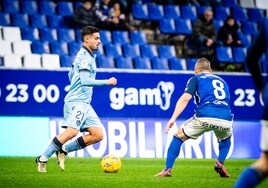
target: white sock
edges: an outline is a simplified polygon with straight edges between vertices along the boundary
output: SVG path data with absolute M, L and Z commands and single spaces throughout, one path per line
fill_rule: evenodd
M 39 159 L 41 162 L 44 162 L 48 161 L 48 157 L 47 159 L 46 157 L 42 155 Z

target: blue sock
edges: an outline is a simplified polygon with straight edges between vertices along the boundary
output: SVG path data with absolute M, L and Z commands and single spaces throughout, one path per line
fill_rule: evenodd
M 67 153 L 81 149 L 86 147 L 86 145 L 82 137 L 77 138 L 75 141 L 74 141 L 65 146 L 65 149 Z
M 46 150 L 43 154 L 43 156 L 47 158 L 47 159 L 51 157 L 54 153 L 62 148 L 62 143 L 55 137 L 51 142 L 47 149 Z
M 231 135 L 230 137 L 224 140 L 221 140 L 219 144 L 219 152 L 218 161 L 223 164 L 224 164 L 224 162 L 226 158 L 230 148 L 231 142 Z
M 242 172 L 240 176 L 237 180 L 234 186 L 234 188 L 250 188 L 255 187 L 261 182 L 263 178 L 262 178 L 260 173 L 257 170 L 250 167 L 249 167 Z
M 166 168 L 164 169 L 168 169 L 173 167 L 174 163 L 180 152 L 180 149 L 183 142 L 181 139 L 175 136 L 174 136 L 172 140 L 168 149 L 167 157 L 166 162 Z

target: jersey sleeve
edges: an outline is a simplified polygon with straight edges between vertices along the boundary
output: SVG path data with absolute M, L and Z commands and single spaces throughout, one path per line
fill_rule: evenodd
M 86 59 L 81 59 L 77 64 L 78 69 L 81 70 L 91 70 L 91 66 L 89 65 L 91 65 L 90 60 Z
M 194 76 L 190 78 L 187 83 L 186 86 L 184 93 L 188 93 L 192 95 L 193 96 L 194 96 L 197 89 L 197 84 L 198 82 L 196 76 Z

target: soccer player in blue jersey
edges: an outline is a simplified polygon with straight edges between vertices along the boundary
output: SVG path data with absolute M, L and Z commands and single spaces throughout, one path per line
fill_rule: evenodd
M 87 26 L 81 29 L 81 37 L 83 45 L 79 52 L 77 54 L 70 71 L 68 74 L 70 82 L 70 88 L 64 100 L 64 120 L 63 127 L 66 127 L 65 131 L 55 137 L 51 142 L 48 147 L 42 155 L 36 158 L 37 168 L 38 172 L 46 172 L 46 164 L 49 158 L 56 152 L 59 166 L 63 171 L 65 166 L 64 164 L 67 153 L 81 149 L 95 143 L 100 142 L 103 138 L 102 124 L 99 118 L 90 104 L 94 86 L 100 86 L 109 85 L 113 86 L 117 84 L 117 79 L 113 77 L 105 80 L 96 80 L 96 56 L 93 52 L 98 49 L 98 47 L 101 42 L 100 38 L 99 29 L 91 26 Z M 86 131 L 89 134 L 79 137 L 74 141 L 69 144 L 62 146 L 68 141 L 76 136 L 80 131 L 82 132 Z
M 204 133 L 213 130 L 219 142 L 219 155 L 216 161 L 214 169 L 222 177 L 230 177 L 224 166 L 224 163 L 230 148 L 233 131 L 232 125 L 233 123 L 233 115 L 229 106 L 230 96 L 228 85 L 222 78 L 213 74 L 210 66 L 210 62 L 205 58 L 199 58 L 194 66 L 195 75 L 189 79 L 184 92 L 178 100 L 172 116 L 166 126 L 166 134 L 174 124 L 176 120 L 186 107 L 189 101 L 194 97 L 196 101 L 197 107 L 193 116 L 193 117 L 186 121 L 182 125 L 175 134 L 168 149 L 165 169 L 154 176 L 167 177 L 171 176 L 172 168 L 176 159 L 180 152 L 181 145 L 188 139 L 196 139 Z
M 241 174 L 234 186 L 236 188 L 251 188 L 255 187 L 263 181 L 268 175 L 268 86 L 267 79 L 263 79 L 259 64 L 260 57 L 264 54 L 268 55 L 268 19 L 264 19 L 261 23 L 260 27 L 260 31 L 253 42 L 248 50 L 245 64 L 246 63 L 249 69 L 256 86 L 262 95 L 264 104 L 263 112 L 261 120 L 262 129 L 261 132 L 261 141 L 260 145 L 262 152 L 260 158 L 254 163 L 249 167 L 244 170 Z

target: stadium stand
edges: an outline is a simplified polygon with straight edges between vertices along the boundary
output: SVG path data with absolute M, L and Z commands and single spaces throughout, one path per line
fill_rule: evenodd
M 29 1 L 21 1 L 21 12 L 25 14 L 38 14 L 38 5 L 37 1 L 33 1 L 27 0 Z
M 30 54 L 32 53 L 31 48 L 31 41 L 23 40 L 19 41 L 16 41 L 12 42 L 12 45 L 13 53 L 18 55 L 22 56 L 26 54 Z
M 96 53 L 102 57 L 99 60 L 98 66 L 104 68 L 118 68 L 180 70 L 192 70 L 188 63 L 198 57 L 184 52 L 190 48 L 184 45 L 184 41 L 192 34 L 192 24 L 207 7 L 203 6 L 198 7 L 191 5 L 158 4 L 151 1 L 143 1 L 143 3 L 135 3 L 131 5 L 131 13 L 134 23 L 146 22 L 145 26 L 133 31 L 117 31 L 101 30 L 100 33 L 102 43 Z M 66 67 L 72 64 L 67 61 L 71 61 L 81 47 L 80 30 L 72 27 L 72 23 L 71 19 L 77 7 L 81 6 L 81 2 L 67 1 L 60 0 L 56 1 L 48 0 L 42 1 L 24 0 L 26 1 L 12 0 L 13 1 L 4 0 L 0 2 L 1 7 L 0 12 L 1 46 L 0 58 L 3 62 L 2 65 L 5 66 L 5 61 L 13 58 L 3 58 L 7 54 L 19 54 L 23 60 L 22 66 L 32 67 L 25 62 L 25 56 L 31 54 L 36 55 L 36 62 L 39 55 L 42 67 L 50 67 L 46 65 L 46 57 L 42 55 L 58 55 L 53 61 L 58 61 L 51 67 Z M 230 61 L 236 63 L 242 63 L 246 53 L 246 49 L 250 44 L 255 35 L 258 31 L 258 24 L 260 20 L 267 16 L 267 10 L 256 8 L 251 2 L 250 7 L 241 7 L 238 0 L 221 0 L 219 6 L 211 7 L 214 13 L 214 21 L 217 28 L 221 26 L 228 15 L 233 15 L 242 27 L 239 36 L 243 45 L 240 49 L 232 47 L 226 51 L 225 47 L 217 49 L 219 52 L 215 54 L 217 60 L 221 62 Z M 26 44 L 24 53 L 18 50 L 18 45 Z M 105 66 L 103 60 L 108 56 L 109 62 L 114 62 Z M 177 42 L 169 39 L 170 36 L 179 38 Z M 148 27 L 152 34 L 146 30 Z M 170 41 L 174 45 L 168 45 Z M 36 65 L 32 68 L 40 67 Z M 122 61 L 126 61 L 125 65 Z
M 23 60 L 23 65 L 25 68 L 34 69 L 38 69 L 42 68 L 41 59 L 41 55 L 39 54 L 25 54 L 23 57 L 22 62 Z
M 11 53 L 13 54 L 4 54 L 3 58 L 4 62 L 4 67 L 7 68 L 12 68 L 19 69 L 23 67 L 22 64 L 22 59 L 20 55 L 15 54 Z
M 2 40 L 0 40 L 0 56 L 2 56 L 2 57 L 6 54 L 10 54 L 14 53 L 12 51 L 12 45 L 10 41 Z
M 41 57 L 42 67 L 46 69 L 52 70 L 55 69 L 59 69 L 61 67 L 60 64 L 60 59 L 59 55 L 55 54 L 42 54 Z
M 186 63 L 186 59 L 182 58 L 171 58 L 170 60 L 169 58 L 170 68 L 172 70 L 187 70 Z
M 116 67 L 116 68 L 127 69 L 131 69 L 135 68 L 133 66 L 132 58 L 128 57 L 124 57 L 120 56 L 115 59 Z
M 99 55 L 97 58 L 97 63 L 99 68 L 115 68 L 115 65 L 114 58 L 110 56 Z

